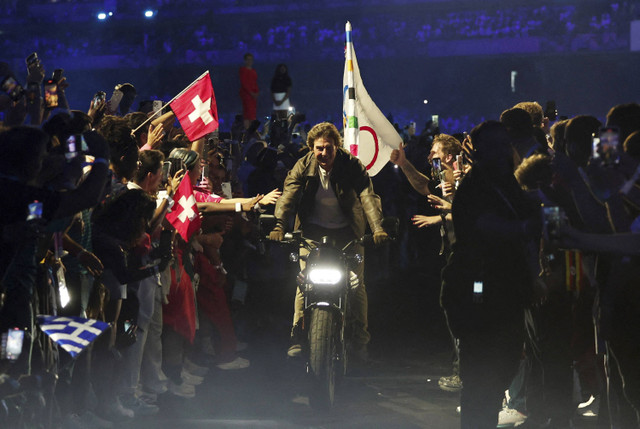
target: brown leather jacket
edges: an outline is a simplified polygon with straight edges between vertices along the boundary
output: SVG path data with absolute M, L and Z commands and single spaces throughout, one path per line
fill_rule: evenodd
M 338 148 L 335 161 L 331 171 L 330 182 L 339 202 L 342 211 L 349 220 L 350 225 L 356 237 L 364 236 L 367 220 L 373 232 L 382 231 L 382 211 L 380 197 L 375 194 L 371 180 L 363 164 L 343 148 Z M 318 164 L 313 152 L 309 153 L 299 160 L 289 172 L 285 180 L 283 193 L 277 202 L 275 210 L 277 225 L 286 231 L 290 228 L 292 215 L 296 215 L 294 229 L 304 229 L 305 223 L 311 215 L 315 201 L 315 196 L 320 184 Z

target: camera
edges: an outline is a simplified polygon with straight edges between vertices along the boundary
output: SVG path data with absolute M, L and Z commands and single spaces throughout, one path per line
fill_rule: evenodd
M 100 102 L 102 102 L 106 100 L 106 93 L 103 91 L 100 91 L 96 92 L 93 98 L 93 105 L 94 109 Z

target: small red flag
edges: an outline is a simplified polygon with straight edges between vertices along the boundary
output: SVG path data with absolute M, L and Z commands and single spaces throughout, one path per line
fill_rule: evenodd
M 209 72 L 207 72 L 188 87 L 183 93 L 169 104 L 178 119 L 186 135 L 190 141 L 194 141 L 216 130 L 219 124 L 218 119 L 217 106 Z
M 201 221 L 192 188 L 192 184 L 188 175 L 185 175 L 177 189 L 174 195 L 174 204 L 171 212 L 166 214 L 167 219 L 176 229 L 185 241 L 189 241 L 190 237 L 201 228 Z

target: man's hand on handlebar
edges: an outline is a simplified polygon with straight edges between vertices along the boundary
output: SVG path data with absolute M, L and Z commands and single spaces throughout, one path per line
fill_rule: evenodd
M 273 241 L 282 241 L 284 238 L 284 232 L 281 228 L 277 227 L 271 231 L 269 235 L 269 239 Z
M 379 245 L 390 240 L 390 238 L 388 234 L 383 230 L 372 233 L 374 234 L 373 235 L 373 240 L 375 245 Z

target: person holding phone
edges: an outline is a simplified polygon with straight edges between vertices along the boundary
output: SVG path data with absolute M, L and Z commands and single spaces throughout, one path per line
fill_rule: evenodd
M 504 125 L 496 121 L 486 121 L 474 128 L 470 134 L 475 151 L 473 168 L 461 183 L 453 202 L 452 211 L 456 240 L 447 264 L 442 272 L 441 300 L 452 334 L 459 339 L 460 355 L 460 374 L 464 387 L 461 392 L 461 428 L 496 428 L 505 390 L 518 370 L 525 340 L 524 314 L 534 288 L 534 279 L 538 272 L 529 262 L 537 260 L 536 244 L 540 239 L 539 208 L 529 200 L 518 184 L 513 174 L 513 159 L 510 138 Z

